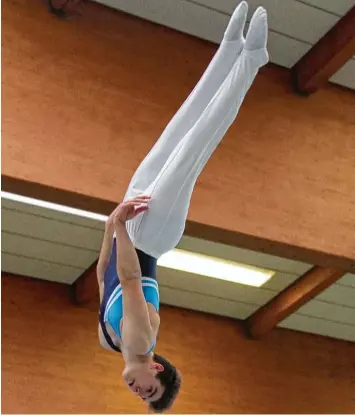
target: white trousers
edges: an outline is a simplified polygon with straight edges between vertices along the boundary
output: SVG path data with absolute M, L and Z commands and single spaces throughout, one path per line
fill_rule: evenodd
M 184 232 L 190 201 L 196 180 L 214 151 L 237 116 L 240 106 L 258 71 L 269 60 L 266 47 L 267 37 L 267 18 L 265 9 L 259 8 L 252 18 L 246 40 L 242 36 L 247 10 L 246 3 L 244 2 L 235 11 L 228 26 L 223 40 L 216 54 L 199 82 L 165 129 L 157 142 L 135 172 L 126 192 L 125 200 L 142 194 L 150 196 L 149 210 L 127 222 L 127 231 L 135 247 L 156 258 L 173 249 L 179 242 Z

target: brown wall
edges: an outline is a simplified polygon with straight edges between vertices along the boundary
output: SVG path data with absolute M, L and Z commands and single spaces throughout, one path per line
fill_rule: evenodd
M 354 413 L 355 345 L 349 343 L 278 329 L 261 341 L 251 341 L 245 339 L 236 321 L 182 310 L 162 307 L 162 325 L 157 351 L 174 361 L 183 373 L 183 385 L 180 397 L 173 409 L 173 413 Z M 119 379 L 122 365 L 119 355 L 100 349 L 97 338 L 97 312 L 74 307 L 69 300 L 69 288 L 57 284 L 4 275 L 2 279 L 2 413 L 144 413 L 144 405 L 126 390 Z
M 134 170 L 155 141 L 166 123 L 192 88 L 215 51 L 216 46 L 96 5 L 87 5 L 84 18 L 61 22 L 48 14 L 42 1 L 8 0 L 3 5 L 3 174 L 111 201 L 120 200 Z M 331 86 L 307 99 L 296 95 L 292 92 L 287 71 L 268 67 L 259 75 L 243 107 L 238 121 L 230 131 L 199 180 L 193 199 L 189 217 L 190 221 L 218 229 L 234 231 L 228 242 L 310 261 L 303 251 L 289 250 L 282 252 L 276 250 L 277 243 L 323 253 L 343 259 L 342 266 L 353 266 L 355 257 L 355 194 L 354 190 L 355 158 L 355 94 Z M 222 233 L 212 231 L 202 236 L 223 241 Z M 258 238 L 267 242 L 258 245 Z M 318 257 L 313 262 L 322 263 Z

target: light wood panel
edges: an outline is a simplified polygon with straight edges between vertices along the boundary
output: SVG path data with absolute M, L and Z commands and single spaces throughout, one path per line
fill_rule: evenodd
M 193 36 L 215 43 L 220 43 L 234 7 L 235 3 L 208 2 L 182 1 L 177 3 L 173 0 L 157 0 L 146 2 L 143 0 L 134 0 L 130 2 L 110 0 L 99 0 L 98 2 L 148 20 Z M 269 34 L 268 48 L 270 56 L 271 62 L 290 68 L 296 63 L 301 56 L 308 51 L 310 44 L 297 39 L 288 37 L 277 31 L 271 30 Z M 251 10 L 255 9 L 256 1 L 255 5 L 251 4 Z M 330 15 L 330 20 L 334 21 L 335 17 Z M 324 23 L 328 28 L 329 19 Z M 269 6 L 268 11 L 273 10 Z M 211 7 L 206 8 L 204 4 Z M 276 17 L 272 20 L 278 21 Z M 248 25 L 245 26 L 247 31 Z
M 274 288 L 269 288 L 268 284 L 262 287 L 258 288 L 207 277 L 181 272 L 175 270 L 159 268 L 158 273 L 161 303 L 185 308 L 240 319 L 245 319 L 262 305 L 274 297 L 282 288 L 299 277 L 295 275 L 277 273 L 273 278 L 274 282 Z
M 2 199 L 2 270 L 21 275 L 71 284 L 92 264 L 97 257 L 102 235 L 103 223 L 67 214 L 4 199 Z M 260 288 L 251 287 L 160 267 L 158 271 L 162 303 L 175 306 L 238 319 L 245 319 L 293 282 L 312 266 L 303 263 L 200 239 L 184 237 L 178 247 L 182 249 L 277 271 L 274 277 Z M 292 329 L 309 331 L 320 321 L 319 328 L 315 332 L 324 335 L 355 341 L 352 331 L 352 315 L 354 311 L 355 287 L 355 275 L 348 274 L 312 301 L 309 306 L 299 311 L 300 319 L 296 318 L 286 323 Z M 91 280 L 96 294 L 98 288 L 94 271 Z M 97 250 L 87 249 L 87 240 Z
M 310 94 L 315 92 L 326 84 L 333 75 L 337 73 L 352 57 L 355 53 L 355 4 L 349 11 L 330 28 L 308 52 L 295 65 L 292 69 L 292 74 L 295 87 L 298 92 L 303 93 Z
M 104 231 L 104 222 L 83 217 L 66 212 L 53 210 L 49 208 L 45 208 L 4 198 L 1 198 L 1 205 L 3 210 L 10 211 L 20 212 L 33 216 L 41 217 L 45 218 L 80 226 L 91 229 L 96 229 L 102 232 Z
M 322 35 L 328 31 L 338 20 L 337 16 L 310 6 L 304 3 L 293 0 L 286 0 L 282 1 L 276 0 L 248 0 L 249 8 L 248 18 L 250 19 L 253 12 L 260 6 L 265 7 L 268 13 L 269 30 L 281 36 L 292 38 L 305 43 L 313 44 L 317 42 Z M 209 7 L 231 15 L 235 7 L 238 2 L 230 0 L 220 2 L 215 0 L 194 0 L 194 3 L 199 3 L 200 5 Z M 187 5 L 190 1 L 184 1 Z
M 57 193 L 64 190 L 88 196 L 86 202 L 121 200 L 133 171 L 159 135 L 163 127 L 191 89 L 216 48 L 200 41 L 94 5 L 88 5 L 85 18 L 68 22 L 59 21 L 48 15 L 41 2 L 28 3 L 23 0 L 11 0 L 4 5 L 3 98 L 6 102 L 3 111 L 3 175 L 46 185 Z M 262 72 L 248 96 L 238 121 L 226 137 L 199 180 L 192 202 L 187 231 L 191 235 L 326 266 L 333 265 L 347 268 L 353 265 L 355 222 L 353 182 L 354 168 L 353 111 L 354 95 L 331 87 L 310 101 L 305 101 L 293 96 L 289 86 L 288 73 L 270 68 Z
M 348 343 L 285 330 L 276 330 L 262 342 L 247 341 L 235 321 L 172 308 L 162 307 L 162 321 L 157 351 L 173 361 L 183 373 L 183 384 L 181 393 L 171 413 L 354 413 L 355 409 L 353 397 L 355 345 Z M 100 348 L 97 338 L 97 312 L 74 307 L 69 300 L 68 290 L 64 287 L 53 284 L 2 275 L 2 411 L 8 413 L 142 413 L 146 411 L 141 401 L 130 394 L 120 381 L 120 374 L 123 367 L 119 356 Z
M 322 318 L 313 317 L 313 316 L 297 313 L 290 316 L 278 325 L 279 327 L 286 328 L 298 331 L 311 333 L 334 338 L 355 342 L 355 328 L 354 324 L 346 324 Z
M 1 271 L 12 273 L 18 275 L 22 275 L 34 278 L 70 284 L 78 278 L 85 270 L 84 268 L 75 267 L 36 259 L 2 252 L 1 257 Z
M 240 319 L 245 319 L 251 315 L 289 285 L 298 279 L 299 275 L 292 274 L 278 273 L 262 287 L 256 288 L 177 271 L 161 268 L 158 272 L 162 303 L 194 310 Z M 287 319 L 287 327 L 302 331 L 310 331 L 319 322 L 319 328 L 313 332 L 323 335 L 355 341 L 355 317 L 355 288 L 346 283 L 349 279 L 346 275 L 336 283 L 298 310 L 296 319 Z
M 269 300 L 277 293 L 284 289 L 298 278 L 298 275 L 287 274 L 283 273 L 276 273 L 269 282 L 260 287 L 254 287 L 222 280 L 217 278 L 207 277 L 200 275 L 188 273 L 166 268 L 158 268 L 158 274 L 159 282 L 165 286 L 178 289 L 184 291 L 198 292 L 207 296 L 214 296 L 226 299 L 243 301 L 253 304 L 257 306 L 263 304 Z
M 40 216 L 10 210 L 2 208 L 3 232 L 13 233 L 19 235 L 29 235 L 33 238 L 50 242 L 61 243 L 75 248 L 79 248 L 88 250 L 95 254 L 99 252 L 103 232 L 96 229 L 74 224 L 47 218 Z
M 335 15 L 335 18 L 342 16 L 353 6 L 353 0 L 338 0 L 336 3 L 331 0 L 286 0 L 281 4 L 273 0 L 267 3 L 262 0 L 259 3 L 254 0 L 248 0 L 248 2 L 254 9 L 260 4 L 275 8 L 279 7 L 281 12 L 285 10 L 285 6 L 288 6 L 291 11 L 296 12 L 296 18 L 300 17 L 298 13 L 303 13 L 303 17 L 307 19 L 307 11 L 312 17 L 316 16 L 312 13 L 318 13 L 318 17 L 329 13 Z M 224 0 L 222 3 L 215 0 L 195 0 L 196 3 L 229 13 L 235 8 L 236 2 L 233 0 Z M 287 26 L 284 31 L 287 33 Z M 305 30 L 309 29 L 305 26 Z
M 1 239 L 2 265 L 2 270 L 10 273 L 72 284 L 98 256 L 100 248 L 104 224 L 97 221 L 22 203 L 2 199 L 2 235 Z
M 306 305 L 300 308 L 297 313 L 284 320 L 279 326 L 307 332 L 348 340 L 355 342 L 355 275 L 349 273 L 344 276 L 335 284 L 331 286 Z
M 355 60 L 351 59 L 334 75 L 331 77 L 331 81 L 345 86 L 352 89 L 355 84 Z
M 188 251 L 216 257 L 227 260 L 252 265 L 257 267 L 275 270 L 281 273 L 301 275 L 311 268 L 311 265 L 294 260 L 284 258 L 273 255 L 269 255 L 262 252 L 257 252 L 237 247 L 210 241 L 199 238 L 192 238 L 185 235 L 176 247 Z M 266 283 L 266 286 L 272 288 L 284 288 L 284 283 L 278 278 L 273 278 Z M 291 282 L 285 275 L 286 285 Z
M 308 306 L 310 301 L 344 276 L 344 271 L 336 269 L 315 266 L 301 276 L 292 284 L 278 294 L 249 317 L 245 322 L 248 334 L 253 338 L 259 338 L 265 335 L 286 318 L 291 315 L 297 312 L 302 308 Z M 322 303 L 320 314 L 327 309 Z
M 295 0 L 280 1 L 276 0 L 249 0 L 249 19 L 258 6 L 263 6 L 267 9 L 269 18 L 269 36 L 268 47 L 271 62 L 290 68 L 327 32 L 337 23 L 339 19 L 354 4 L 344 4 L 339 7 L 340 15 L 328 10 L 327 7 L 322 7 Z M 215 43 L 220 43 L 229 18 L 236 6 L 236 1 L 228 0 L 221 2 L 214 0 L 200 0 L 194 1 L 184 0 L 177 2 L 170 0 L 154 0 L 147 2 L 143 0 L 133 0 L 129 2 L 122 0 L 99 0 L 98 2 L 148 20 Z M 355 89 L 355 83 L 351 74 L 346 78 L 347 72 L 343 70 L 340 75 L 335 76 L 331 81 Z
M 352 285 L 343 285 L 340 279 L 339 283 L 333 285 L 324 291 L 317 297 L 319 300 L 326 301 L 337 304 L 341 304 L 347 306 L 355 308 L 355 285 L 351 286 Z M 355 284 L 355 278 L 353 275 L 354 282 Z
M 178 307 L 188 310 L 192 310 L 225 317 L 229 317 L 233 319 L 245 319 L 255 310 L 256 306 L 248 302 L 244 302 L 239 299 L 228 299 L 216 296 L 206 295 L 198 291 L 195 292 L 188 289 L 183 291 L 178 289 L 164 286 L 164 284 L 160 284 L 159 288 L 160 290 L 160 295 L 162 304 Z
M 50 242 L 10 233 L 2 232 L 2 244 L 6 253 L 15 254 L 26 257 L 30 257 L 41 260 L 47 260 L 51 262 L 57 262 L 62 264 L 84 268 L 86 267 L 88 263 L 93 262 L 97 257 L 98 253 L 94 251 L 89 251 L 85 249 L 76 248 L 58 243 Z
M 344 15 L 354 4 L 353 0 L 338 0 L 335 2 L 332 0 L 301 0 L 305 3 L 324 9 L 328 11 L 336 14 L 340 16 Z
M 355 274 L 354 274 L 349 273 L 345 274 L 343 278 L 339 281 L 339 285 L 340 284 L 347 286 L 354 287 L 355 289 Z
M 344 323 L 355 327 L 355 307 L 352 305 L 345 305 L 341 302 L 337 303 L 331 303 L 323 301 L 313 300 L 315 301 L 311 301 L 299 309 L 299 313 L 303 315 L 313 316 L 319 319 L 323 319 L 328 321 Z M 355 292 L 352 289 L 352 293 L 354 296 Z

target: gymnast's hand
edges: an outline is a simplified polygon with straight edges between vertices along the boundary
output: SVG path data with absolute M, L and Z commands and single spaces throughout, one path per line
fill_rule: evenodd
M 147 210 L 148 210 L 148 203 L 151 197 L 147 196 L 139 196 L 132 199 L 126 201 L 117 206 L 110 216 L 109 220 L 111 219 L 114 225 L 120 224 L 132 219 L 139 214 Z

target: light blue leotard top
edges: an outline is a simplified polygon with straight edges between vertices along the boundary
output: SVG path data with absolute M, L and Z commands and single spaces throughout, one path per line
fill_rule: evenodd
M 100 309 L 100 315 L 99 319 L 104 336 L 110 347 L 117 351 L 121 351 L 113 342 L 105 326 L 107 321 L 120 339 L 121 337 L 120 325 L 123 315 L 122 287 L 117 273 L 116 260 L 117 262 L 116 246 L 116 239 L 114 239 L 113 247 L 109 263 L 104 276 L 104 293 Z M 147 303 L 151 303 L 155 308 L 158 313 L 159 309 L 159 289 L 156 277 L 156 272 L 157 260 L 141 251 L 136 249 L 137 254 L 139 259 L 142 273 L 142 287 L 144 296 Z M 147 352 L 148 355 L 155 347 L 156 341 L 154 341 L 151 347 Z

